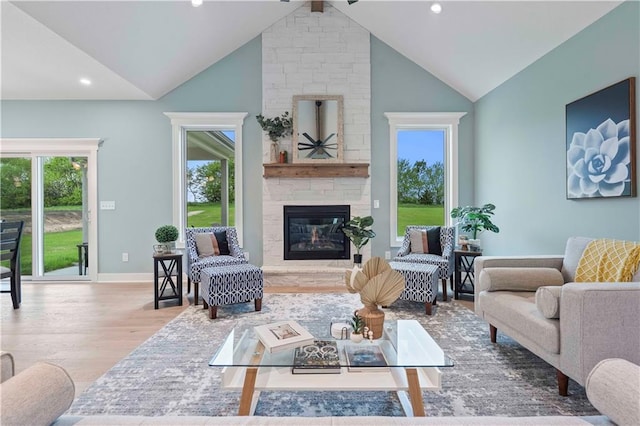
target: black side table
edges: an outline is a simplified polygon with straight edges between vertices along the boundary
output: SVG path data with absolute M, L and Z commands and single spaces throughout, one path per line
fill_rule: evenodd
M 482 255 L 481 251 L 458 250 L 454 250 L 455 262 L 455 280 L 454 299 L 459 299 L 459 294 L 469 294 L 473 295 L 475 290 L 474 285 L 474 266 L 475 258 Z
M 170 300 L 177 299 L 180 306 L 182 306 L 182 253 L 173 253 L 169 254 L 153 254 L 154 264 L 154 308 L 159 309 L 159 301 L 164 300 Z M 162 273 L 159 275 L 159 266 L 162 266 Z M 169 294 L 165 295 L 165 291 L 169 291 Z M 168 289 L 167 285 L 171 286 Z

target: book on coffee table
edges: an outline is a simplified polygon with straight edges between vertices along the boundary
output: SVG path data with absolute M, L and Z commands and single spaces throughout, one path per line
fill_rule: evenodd
M 292 370 L 292 374 L 337 374 L 341 373 L 338 347 L 336 342 L 331 340 L 316 340 L 311 344 L 295 348 Z
M 356 345 L 345 345 L 345 351 L 348 367 L 348 371 L 353 372 L 366 372 L 389 371 L 388 363 L 380 346 L 373 344 L 369 344 L 365 343 Z
M 256 334 L 269 353 L 275 353 L 313 343 L 315 337 L 295 321 L 281 321 L 264 325 L 254 327 Z

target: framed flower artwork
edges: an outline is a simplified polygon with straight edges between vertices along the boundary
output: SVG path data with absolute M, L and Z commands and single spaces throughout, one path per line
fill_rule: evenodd
M 631 77 L 566 105 L 566 177 L 567 199 L 603 198 L 616 197 L 636 197 L 636 166 L 635 162 L 636 128 L 635 77 Z

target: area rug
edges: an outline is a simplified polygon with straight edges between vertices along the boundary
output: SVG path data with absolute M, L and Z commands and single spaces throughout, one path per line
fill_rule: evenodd
M 283 319 L 316 319 L 325 321 L 328 328 L 331 320 L 346 319 L 356 307 L 362 306 L 355 294 L 265 294 L 262 312 L 253 312 L 253 303 L 220 307 L 217 320 L 208 320 L 207 311 L 191 306 L 113 367 L 80 395 L 66 414 L 77 415 L 191 415 L 224 416 L 237 414 L 239 392 L 220 390 L 221 369 L 208 367 L 208 362 L 230 329 L 240 320 L 265 323 Z M 570 397 L 558 396 L 555 369 L 500 332 L 497 344 L 490 344 L 488 325 L 465 307 L 455 302 L 438 303 L 433 316 L 425 316 L 422 303 L 398 301 L 385 310 L 388 319 L 417 319 L 454 361 L 455 367 L 443 369 L 442 390 L 422 392 L 427 416 L 530 416 L 553 415 L 594 415 L 598 413 L 589 403 L 582 387 L 570 380 Z M 262 392 L 254 414 L 266 416 L 346 416 L 363 415 L 404 416 L 400 402 L 395 392 Z

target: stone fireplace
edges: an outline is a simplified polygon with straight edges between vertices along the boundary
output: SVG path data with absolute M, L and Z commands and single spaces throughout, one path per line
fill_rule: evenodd
M 284 230 L 284 238 L 283 251 L 285 260 L 337 259 L 350 259 L 350 242 L 341 230 L 343 226 L 350 218 L 350 207 L 346 205 L 308 206 L 294 206 L 284 205 Z
M 312 13 L 308 2 L 262 32 L 262 54 L 263 88 L 262 113 L 267 117 L 279 116 L 286 111 L 292 112 L 294 95 L 341 95 L 344 101 L 343 122 L 343 162 L 348 163 L 371 163 L 371 130 L 370 33 L 326 2 L 323 13 Z M 326 271 L 333 271 L 332 281 L 342 284 L 344 269 L 352 266 L 349 251 L 343 251 L 338 255 L 319 249 L 327 240 L 321 240 L 314 246 L 310 239 L 315 225 L 317 232 L 333 231 L 333 219 L 325 219 L 316 223 L 293 222 L 304 235 L 295 236 L 290 233 L 286 242 L 284 209 L 288 206 L 303 206 L 326 210 L 336 206 L 348 206 L 351 217 L 371 215 L 370 177 L 366 176 L 342 175 L 320 172 L 312 176 L 302 173 L 297 177 L 265 175 L 262 191 L 263 207 L 263 268 L 269 274 L 284 274 L 276 279 L 280 285 L 288 274 L 306 274 L 310 276 L 309 283 L 317 286 L 319 276 Z M 269 163 L 270 139 L 263 133 L 263 163 Z M 292 140 L 288 137 L 280 141 L 280 149 L 292 153 Z M 290 280 L 298 286 L 301 279 L 299 275 Z M 290 246 L 288 255 L 282 248 L 286 245 Z M 295 164 L 304 168 L 312 164 Z M 343 236 L 332 232 L 334 238 Z

